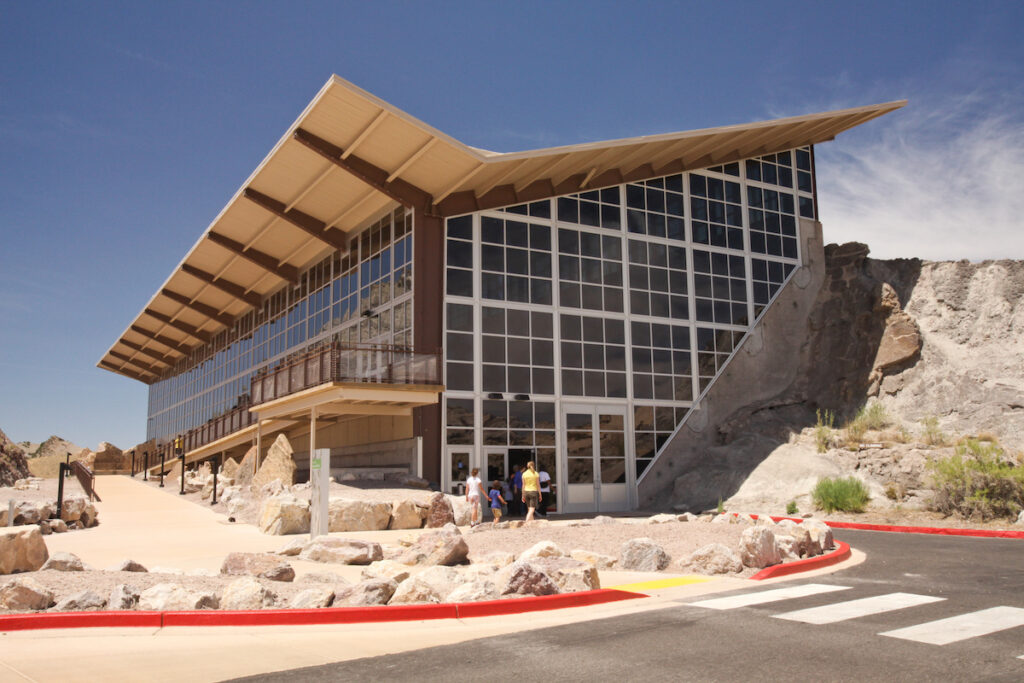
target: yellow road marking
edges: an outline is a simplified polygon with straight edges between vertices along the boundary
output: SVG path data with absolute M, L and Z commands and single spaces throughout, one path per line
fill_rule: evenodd
M 675 577 L 671 578 L 611 586 L 605 588 L 634 592 L 687 585 L 702 583 L 716 580 L 712 577 L 693 575 L 691 576 Z

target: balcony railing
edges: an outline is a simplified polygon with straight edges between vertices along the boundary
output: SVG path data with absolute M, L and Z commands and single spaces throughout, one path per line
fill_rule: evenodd
M 437 385 L 441 383 L 441 352 L 426 353 L 388 345 L 346 345 L 331 343 L 311 349 L 287 363 L 259 373 L 252 378 L 251 389 L 252 403 L 257 405 L 329 382 L 346 382 L 395 385 L 408 384 Z
M 184 451 L 187 452 L 217 440 L 255 423 L 255 417 L 248 411 L 251 404 L 248 396 L 243 396 L 238 406 L 229 411 L 211 419 L 205 423 L 186 432 L 182 437 Z

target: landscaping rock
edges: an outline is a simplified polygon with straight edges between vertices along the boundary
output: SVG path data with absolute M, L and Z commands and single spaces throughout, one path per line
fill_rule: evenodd
M 286 486 L 294 484 L 296 466 L 293 456 L 293 450 L 289 441 L 282 432 L 277 437 L 260 465 L 259 471 L 252 477 L 252 484 L 257 490 L 276 479 Z
M 239 468 L 239 463 L 233 458 L 227 458 L 222 464 L 218 475 L 225 478 L 234 478 Z
M 48 503 L 41 501 L 20 501 L 15 505 L 14 525 L 30 525 L 37 524 L 41 521 L 49 519 L 53 514 L 54 510 L 54 506 Z
M 374 542 L 352 539 L 324 537 L 319 537 L 306 546 L 304 550 L 299 554 L 300 559 L 329 563 L 335 563 L 353 565 L 363 565 L 383 559 L 383 553 L 380 544 Z
M 62 520 L 58 519 L 52 519 L 47 522 L 52 533 L 65 533 L 68 531 L 68 527 L 66 523 Z
M 229 575 L 244 575 L 260 577 L 275 581 L 289 582 L 294 580 L 295 574 L 294 570 L 288 562 L 275 555 L 267 553 L 249 553 L 235 552 L 226 556 L 220 569 L 220 574 Z
M 276 554 L 283 556 L 296 556 L 300 554 L 308 542 L 305 538 L 299 537 L 291 540 L 285 545 L 276 551 Z
M 267 499 L 263 503 L 260 513 L 259 529 L 263 534 L 282 535 L 302 533 L 310 533 L 310 519 L 309 500 L 300 499 L 286 492 Z M 232 499 L 231 504 L 236 502 Z
M 89 501 L 84 497 L 79 496 L 65 499 L 62 504 L 60 518 L 66 522 L 71 522 L 79 520 Z
M 711 575 L 742 572 L 743 565 L 739 555 L 732 549 L 720 543 L 711 543 L 693 552 L 686 560 L 679 563 L 681 569 L 695 572 L 700 574 Z
M 330 607 L 334 600 L 334 591 L 328 588 L 309 588 L 293 596 L 288 606 L 293 609 L 317 609 Z
M 84 590 L 66 597 L 59 601 L 52 610 L 60 612 L 95 611 L 103 609 L 106 605 L 107 601 L 99 595 L 90 590 Z
M 138 609 L 145 611 L 177 611 L 190 610 L 217 609 L 219 605 L 219 600 L 215 594 L 188 590 L 177 584 L 160 583 L 142 592 L 139 597 Z
M 769 528 L 762 526 L 755 526 L 743 530 L 740 541 L 740 555 L 742 563 L 746 566 L 758 569 L 781 563 L 782 559 L 779 549 L 776 545 L 774 532 Z
M 309 572 L 298 577 L 296 582 L 311 583 L 336 584 L 346 585 L 350 582 L 334 572 Z
M 667 567 L 671 559 L 661 546 L 652 539 L 648 538 L 636 538 L 623 543 L 620 549 L 618 563 L 621 569 L 637 571 L 659 571 Z
M 440 528 L 450 523 L 454 524 L 455 518 L 450 499 L 440 492 L 435 492 L 431 498 L 427 513 L 425 526 L 429 528 Z
M 544 540 L 537 543 L 526 550 L 519 554 L 518 559 L 525 561 L 547 557 L 563 557 L 567 554 L 553 542 L 548 540 Z
M 329 524 L 329 532 L 369 531 L 387 529 L 391 518 L 392 504 L 387 502 L 349 499 L 341 498 L 330 498 L 328 510 Z
M 615 557 L 610 556 L 583 549 L 576 549 L 571 551 L 569 555 L 572 559 L 589 564 L 597 569 L 607 570 L 612 568 L 616 561 Z
M 37 526 L 38 526 L 40 531 L 44 536 L 49 535 L 53 533 L 51 526 L 49 524 L 49 520 L 44 520 L 39 522 Z
M 543 557 L 534 560 L 533 564 L 540 567 L 555 583 L 561 593 L 575 592 L 600 589 L 600 582 L 597 569 L 593 565 L 566 557 Z
M 457 526 L 467 526 L 471 524 L 472 516 L 472 504 L 463 496 L 447 496 L 452 507 L 453 513 L 453 523 Z M 481 519 L 481 515 L 478 515 L 478 519 Z
M 775 545 L 781 557 L 783 562 L 800 559 L 802 550 L 800 542 L 792 536 L 784 535 L 775 535 Z
M 15 611 L 43 610 L 53 604 L 54 594 L 37 581 L 29 577 L 23 577 L 8 582 L 0 586 L 0 608 Z
M 559 589 L 555 581 L 545 573 L 541 567 L 531 562 L 518 561 L 499 572 L 497 579 L 498 592 L 502 595 L 532 595 L 536 596 L 557 594 Z
M 370 579 L 360 583 L 335 590 L 335 597 L 333 605 L 359 606 L 380 605 L 388 604 L 398 587 L 397 583 L 388 579 Z
M 757 525 L 773 527 L 775 523 L 771 516 L 767 513 L 759 513 L 755 522 Z
M 74 572 L 79 572 L 84 570 L 83 564 L 80 558 L 71 553 L 63 552 L 56 552 L 50 556 L 40 569 L 45 570 L 49 570 Z
M 698 517 L 692 513 L 688 512 L 684 512 L 675 516 L 678 522 L 690 522 L 697 521 Z
M 438 565 L 429 568 L 416 575 L 415 578 L 433 587 L 438 595 L 443 602 L 451 592 L 464 583 L 464 580 L 460 572 L 452 567 Z
M 88 528 L 95 526 L 98 522 L 98 511 L 92 503 L 87 503 L 78 521 L 83 527 Z
M 500 599 L 500 594 L 497 587 L 492 581 L 480 579 L 463 584 L 452 591 L 446 598 L 445 602 L 454 603 L 462 603 L 495 600 Z
M 409 567 L 393 560 L 386 559 L 371 563 L 365 567 L 361 572 L 361 577 L 365 579 L 386 578 L 394 581 L 400 583 L 409 578 L 410 574 Z
M 400 583 L 388 603 L 390 605 L 406 604 L 439 603 L 443 601 L 443 597 L 435 586 L 424 581 L 417 576 Z
M 658 524 L 669 523 L 679 521 L 677 515 L 667 514 L 663 513 L 661 514 L 657 514 L 650 517 L 646 520 L 646 523 L 651 524 Z
M 806 519 L 801 523 L 801 527 L 807 530 L 809 534 L 811 547 L 810 549 L 814 555 L 822 554 L 834 548 L 834 543 L 832 531 L 830 527 L 822 521 L 814 519 Z
M 35 571 L 41 568 L 48 558 L 48 551 L 38 526 L 21 528 L 15 527 L 6 527 L 0 528 L 0 574 L 8 574 L 19 572 Z
M 452 565 L 466 563 L 468 555 L 468 546 L 458 529 L 453 526 L 436 531 L 422 533 L 418 538 L 399 558 L 399 562 L 409 565 L 423 564 L 430 565 Z
M 252 483 L 255 473 L 255 463 L 257 455 L 257 451 L 256 446 L 252 446 L 245 454 L 235 473 L 235 480 L 237 485 L 248 485 Z
M 483 564 L 492 565 L 499 567 L 504 567 L 513 563 L 516 559 L 514 554 L 506 551 L 492 551 L 475 561 Z
M 225 589 L 220 600 L 220 608 L 227 610 L 257 610 L 273 606 L 276 600 L 276 594 L 264 587 L 261 583 L 251 576 L 245 576 L 231 582 Z
M 427 510 L 410 500 L 402 500 L 393 502 L 390 517 L 389 529 L 417 529 L 423 526 Z
M 135 608 L 139 600 L 139 593 L 125 584 L 119 584 L 113 588 L 107 601 L 107 608 L 111 610 L 130 610 Z

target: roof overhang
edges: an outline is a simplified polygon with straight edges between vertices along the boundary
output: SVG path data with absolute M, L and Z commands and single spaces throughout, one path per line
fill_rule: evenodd
M 333 75 L 208 227 L 139 314 L 100 360 L 97 366 L 151 384 L 177 362 L 283 286 L 294 282 L 300 270 L 338 249 L 345 250 L 351 236 L 369 220 L 401 205 L 418 212 L 446 216 L 524 202 L 724 163 L 833 139 L 837 134 L 906 105 L 905 100 L 855 108 L 747 124 L 502 154 L 473 148 L 437 130 L 337 76 Z

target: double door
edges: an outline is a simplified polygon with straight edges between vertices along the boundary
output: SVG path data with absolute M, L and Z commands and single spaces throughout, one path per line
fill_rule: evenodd
M 626 410 L 624 406 L 615 406 L 580 404 L 564 404 L 562 410 L 562 442 L 565 446 L 561 471 L 565 473 L 566 494 L 564 504 L 565 512 L 612 512 L 630 510 L 631 471 L 628 465 L 630 458 L 630 441 L 627 437 Z

